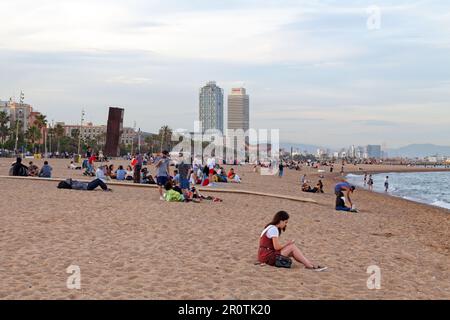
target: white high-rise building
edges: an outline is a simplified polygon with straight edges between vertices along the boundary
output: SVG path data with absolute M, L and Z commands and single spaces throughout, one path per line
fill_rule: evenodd
M 233 130 L 242 129 L 245 133 L 249 128 L 249 95 L 246 94 L 246 88 L 233 88 L 230 95 L 228 95 L 228 129 Z
M 223 109 L 223 89 L 217 86 L 215 81 L 209 81 L 205 86 L 200 89 L 199 98 L 199 119 L 202 125 L 201 131 L 204 132 L 207 130 L 212 129 L 220 130 L 221 133 L 223 133 L 224 114 Z

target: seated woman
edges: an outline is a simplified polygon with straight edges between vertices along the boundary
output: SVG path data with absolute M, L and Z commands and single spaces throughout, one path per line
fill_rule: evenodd
M 301 263 L 308 269 L 316 271 L 323 271 L 328 268 L 317 265 L 315 265 L 308 260 L 297 247 L 293 239 L 284 245 L 280 244 L 279 238 L 282 232 L 286 230 L 289 218 L 289 214 L 284 211 L 279 211 L 263 231 L 260 237 L 259 245 L 258 258 L 259 262 L 274 266 L 276 261 L 276 256 L 281 255 L 287 257 L 293 257 L 296 261 Z
M 117 176 L 114 171 L 114 165 L 112 164 L 106 167 L 106 176 L 107 176 L 111 179 L 116 179 L 117 177 Z
M 239 183 L 241 183 L 241 178 L 235 173 L 233 168 L 231 168 L 228 173 L 228 178 L 230 182 Z
M 38 176 L 39 170 L 39 169 L 35 164 L 34 165 L 32 161 L 29 162 L 28 171 L 28 175 L 32 177 L 34 177 Z
M 134 180 L 134 172 L 131 166 L 129 164 L 126 171 L 127 171 L 127 172 L 125 180 L 130 181 Z
M 319 180 L 316 187 L 317 189 L 317 191 L 315 192 L 320 193 L 324 193 L 322 180 Z

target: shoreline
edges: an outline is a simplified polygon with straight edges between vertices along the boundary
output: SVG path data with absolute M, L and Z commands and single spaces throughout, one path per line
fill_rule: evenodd
M 444 209 L 450 213 L 450 208 L 442 206 L 431 204 L 433 203 L 428 203 L 421 199 L 410 196 L 404 195 L 395 195 L 389 192 L 387 193 L 382 191 L 372 190 L 374 191 L 369 191 L 368 188 L 363 186 L 361 182 L 359 182 L 355 185 L 357 185 L 360 191 L 370 192 L 374 192 L 374 193 L 386 196 L 400 199 L 436 208 Z M 371 173 L 367 172 L 368 174 L 381 175 L 389 175 L 393 173 L 403 174 L 414 173 L 427 173 L 446 172 L 450 172 L 450 170 L 439 170 L 417 171 L 394 171 L 390 171 L 376 172 Z M 351 174 L 363 177 L 365 173 L 353 173 L 351 172 L 346 174 L 345 178 L 348 179 L 348 175 Z M 437 200 L 437 202 L 442 202 L 447 203 L 441 200 Z

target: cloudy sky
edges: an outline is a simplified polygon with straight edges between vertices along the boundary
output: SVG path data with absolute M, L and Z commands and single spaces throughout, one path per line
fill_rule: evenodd
M 108 105 L 125 107 L 125 125 L 132 126 L 134 120 L 143 130 L 153 132 L 166 123 L 174 128 L 193 129 L 193 123 L 198 117 L 198 89 L 208 81 L 213 79 L 228 93 L 232 87 L 245 85 L 251 97 L 251 128 L 280 129 L 281 141 L 314 144 L 336 147 L 358 144 L 384 144 L 388 147 L 397 147 L 412 143 L 450 144 L 450 4 L 445 1 L 391 1 L 215 0 L 120 0 L 39 0 L 0 0 L 2 19 L 0 30 L 0 99 L 18 98 L 22 89 L 25 93 L 25 100 L 53 120 L 78 123 L 82 107 L 86 110 L 88 121 L 105 125 Z M 380 8 L 380 19 L 377 19 L 377 10 L 371 6 Z

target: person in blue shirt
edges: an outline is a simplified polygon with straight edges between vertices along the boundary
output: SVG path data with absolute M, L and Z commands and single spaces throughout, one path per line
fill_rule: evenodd
M 120 181 L 121 181 L 125 180 L 127 173 L 126 169 L 125 171 L 122 165 L 121 164 L 116 172 L 116 179 Z
M 53 167 L 49 166 L 48 161 L 46 161 L 45 160 L 44 165 L 41 169 L 39 173 L 39 177 L 46 178 L 51 178 L 52 168 Z
M 353 208 L 353 204 L 349 194 L 353 193 L 356 188 L 352 185 L 349 183 L 345 181 L 344 181 L 337 184 L 336 183 L 335 189 L 336 201 L 336 205 L 335 209 L 338 211 L 357 212 L 357 210 Z M 345 199 L 347 199 L 350 206 L 351 207 L 346 207 Z

